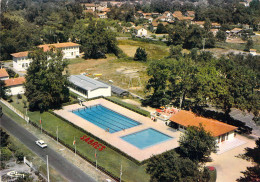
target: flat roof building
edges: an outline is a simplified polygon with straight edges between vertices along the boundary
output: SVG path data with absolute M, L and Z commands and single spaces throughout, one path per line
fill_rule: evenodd
M 88 77 L 83 75 L 71 75 L 69 78 L 70 84 L 71 82 L 70 89 L 70 90 L 74 92 L 83 97 L 88 98 L 92 98 L 101 96 L 108 97 L 106 96 L 111 96 L 111 86 L 108 85 L 99 81 Z

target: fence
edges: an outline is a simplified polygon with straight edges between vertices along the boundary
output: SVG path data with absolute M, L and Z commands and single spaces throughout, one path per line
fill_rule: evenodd
M 19 116 L 23 119 L 28 123 L 29 123 L 29 117 L 25 115 L 13 106 L 8 102 L 2 99 L 0 99 L 1 104 L 2 103 L 17 114 Z
M 26 164 L 27 165 L 35 171 L 38 171 L 37 167 L 33 165 L 33 163 L 26 159 L 25 155 L 24 158 L 24 164 Z M 47 177 L 40 173 L 39 172 L 39 176 L 40 176 L 46 181 L 47 181 Z

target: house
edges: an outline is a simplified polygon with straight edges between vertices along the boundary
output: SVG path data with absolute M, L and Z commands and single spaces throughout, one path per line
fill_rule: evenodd
M 158 24 L 158 22 L 154 21 L 150 24 L 152 24 L 153 30 L 153 31 L 157 30 Z
M 29 51 L 24 51 L 26 52 L 20 52 L 11 54 L 13 57 L 13 68 L 18 71 L 26 71 L 29 66 L 29 65 L 32 61 L 33 60 L 28 57 Z
M 235 28 L 229 31 L 226 31 L 226 33 L 230 36 L 240 36 L 241 34 L 242 29 L 240 28 Z
M 249 51 L 251 52 L 249 53 L 255 56 L 257 53 L 256 54 L 256 49 L 250 49 Z
M 101 19 L 106 19 L 107 17 L 106 11 L 105 13 L 98 13 L 97 16 Z
M 5 80 L 5 86 L 8 88 L 6 94 L 9 95 L 13 95 L 24 94 L 25 92 L 24 84 L 25 80 L 25 78 L 23 77 L 19 77 L 17 78 L 13 78 Z
M 195 17 L 195 12 L 193 11 L 187 11 L 186 14 L 187 17 Z
M 222 26 L 218 23 L 215 22 L 211 23 L 212 28 L 220 28 Z
M 205 21 L 194 21 L 191 23 L 199 26 L 202 28 L 204 28 Z
M 236 127 L 228 124 L 212 119 L 205 118 L 197 115 L 194 112 L 182 110 L 172 115 L 169 120 L 171 121 L 174 127 L 175 128 L 181 131 L 185 131 L 185 129 L 189 126 L 197 126 L 202 125 L 206 131 L 210 132 L 213 137 L 215 137 L 217 143 L 219 143 L 223 142 L 227 140 L 232 140 L 235 136 L 235 130 L 238 128 Z
M 215 37 L 216 35 L 219 30 L 217 29 L 210 29 L 210 33 L 211 31 Z
M 69 87 L 70 90 L 85 98 L 92 98 L 102 96 L 106 97 L 107 96 L 111 96 L 111 86 L 108 85 L 94 79 L 88 77 L 84 75 L 71 75 L 69 78 L 69 82 L 71 83 Z
M 135 35 L 138 37 L 143 37 L 147 36 L 147 30 L 145 28 L 141 27 L 136 27 L 134 28 L 135 32 Z
M 60 49 L 63 53 L 63 59 L 72 59 L 80 56 L 79 50 L 79 46 L 81 45 L 74 43 L 70 42 L 67 42 L 63 43 L 49 44 L 39 45 L 38 47 L 43 49 L 44 52 L 48 51 L 52 48 Z M 11 54 L 13 57 L 13 68 L 18 71 L 26 71 L 32 61 L 33 60 L 28 57 L 29 53 L 29 51 L 24 51 L 26 52 L 20 52 Z
M 94 13 L 96 10 L 96 5 L 91 3 L 85 3 L 84 5 L 83 3 L 83 8 L 86 10 L 92 10 Z
M 0 80 L 5 80 L 9 79 L 9 75 L 6 70 L 7 69 L 2 68 L 1 70 L 0 68 Z

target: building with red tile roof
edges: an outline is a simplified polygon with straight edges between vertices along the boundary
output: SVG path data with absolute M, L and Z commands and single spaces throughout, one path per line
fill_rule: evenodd
M 60 49 L 63 53 L 63 58 L 66 59 L 72 59 L 80 56 L 79 47 L 81 45 L 71 42 L 64 42 L 66 43 L 61 43 L 49 44 L 39 45 L 38 47 L 43 49 L 44 52 L 51 50 L 52 48 L 56 49 Z M 18 71 L 26 71 L 32 61 L 33 60 L 29 58 L 28 55 L 30 51 L 23 51 L 25 52 L 20 52 L 11 54 L 13 57 L 13 68 Z
M 226 140 L 230 140 L 234 138 L 235 137 L 235 133 L 233 132 L 238 128 L 236 127 L 228 124 L 212 119 L 201 117 L 190 111 L 189 111 L 182 110 L 177 113 L 171 116 L 170 121 L 174 123 L 176 129 L 184 130 L 189 126 L 197 126 L 202 125 L 206 131 L 210 132 L 216 139 L 218 143 Z
M 9 75 L 6 70 L 7 69 L 2 68 L 1 70 L 0 68 L 0 80 L 5 80 L 9 79 Z
M 5 80 L 5 86 L 8 88 L 7 95 L 11 95 L 24 94 L 25 90 L 24 85 L 23 85 L 25 82 L 26 81 L 24 77 L 20 77 L 16 78 L 13 78 Z

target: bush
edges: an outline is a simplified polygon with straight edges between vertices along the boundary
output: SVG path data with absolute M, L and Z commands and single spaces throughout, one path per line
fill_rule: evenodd
M 147 54 L 145 50 L 146 49 L 144 49 L 140 47 L 139 48 L 138 47 L 134 56 L 134 60 L 146 62 L 144 61 L 147 61 Z
M 7 147 L 3 147 L 2 149 L 1 147 L 1 161 L 7 161 L 11 159 L 12 157 L 12 153 Z
M 24 153 L 20 150 L 17 150 L 15 153 L 15 157 L 16 157 L 18 162 L 22 162 L 24 157 Z
M 22 97 L 19 93 L 17 96 L 17 99 L 22 99 Z

